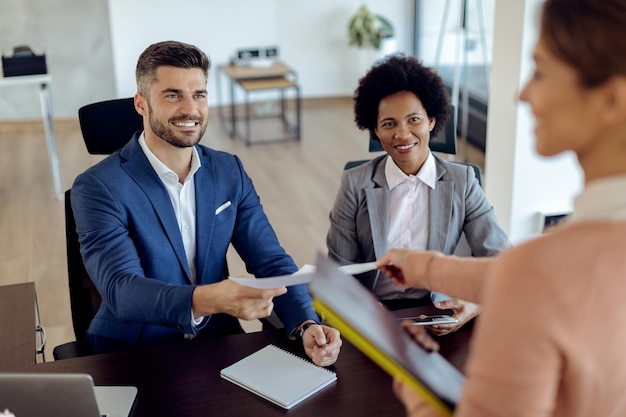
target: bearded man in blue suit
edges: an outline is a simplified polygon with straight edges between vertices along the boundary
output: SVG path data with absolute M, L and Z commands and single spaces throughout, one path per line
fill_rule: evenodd
M 256 289 L 237 284 L 225 278 L 227 249 L 231 243 L 246 264 L 247 270 L 258 278 L 291 274 L 298 270 L 292 259 L 282 248 L 263 210 L 251 180 L 236 156 L 198 145 L 206 129 L 208 117 L 207 84 L 210 59 L 194 45 L 168 41 L 151 45 L 140 56 L 136 67 L 137 91 L 134 97 L 135 108 L 143 118 L 144 131 L 135 134 L 125 146 L 77 177 L 72 187 L 72 204 L 85 267 L 104 301 L 88 328 L 87 340 L 95 353 L 119 350 L 205 335 L 218 336 L 243 332 L 238 319 L 250 320 L 267 317 L 275 309 L 289 337 L 302 339 L 306 352 L 317 365 L 327 366 L 335 362 L 341 346 L 340 334 L 336 329 L 319 324 L 319 318 L 313 310 L 310 297 L 304 285 L 269 289 Z

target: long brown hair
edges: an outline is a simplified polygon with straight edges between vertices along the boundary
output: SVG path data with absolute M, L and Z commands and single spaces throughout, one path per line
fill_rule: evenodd
M 626 75 L 626 0 L 546 0 L 542 7 L 541 29 L 542 37 L 551 53 L 577 70 L 579 74 L 582 85 L 588 87 L 598 86 L 613 75 Z

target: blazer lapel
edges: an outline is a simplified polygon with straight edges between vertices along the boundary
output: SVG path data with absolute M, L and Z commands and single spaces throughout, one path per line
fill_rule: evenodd
M 182 270 L 184 270 L 187 279 L 191 284 L 191 276 L 182 239 L 172 204 L 169 196 L 163 184 L 156 174 L 142 150 L 138 142 L 138 135 L 136 134 L 130 142 L 123 148 L 121 153 L 122 161 L 122 166 L 144 192 L 146 197 L 151 203 L 154 210 L 158 217 L 163 228 L 163 231 L 167 236 L 178 259 Z
M 387 252 L 387 239 L 389 224 L 389 215 L 390 209 L 389 205 L 390 195 L 390 191 L 387 185 L 384 171 L 386 158 L 382 158 L 376 167 L 372 180 L 374 184 L 374 188 L 367 188 L 365 191 L 366 197 L 375 255 L 377 259 Z
M 211 181 L 214 168 L 201 148 L 197 147 L 199 156 L 202 164 L 201 168 L 196 172 L 194 180 L 196 190 L 203 190 L 196 193 L 196 274 L 199 280 L 203 277 L 210 248 L 216 216 L 211 214 L 215 213 L 216 201 L 216 191 L 215 187 L 216 181 Z
M 444 176 L 447 171 L 439 161 L 435 157 L 437 174 L 437 180 L 435 189 L 430 191 L 430 203 L 429 201 L 430 217 L 428 247 L 429 250 L 443 250 L 446 246 L 446 240 L 449 238 L 448 233 L 452 210 L 452 204 L 454 188 L 454 182 L 448 180 Z

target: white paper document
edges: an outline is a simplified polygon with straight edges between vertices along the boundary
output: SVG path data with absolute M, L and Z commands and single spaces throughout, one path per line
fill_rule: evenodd
M 343 272 L 349 275 L 354 275 L 372 271 L 376 269 L 376 262 L 369 262 L 365 263 L 361 263 L 341 266 L 338 268 Z
M 285 286 L 286 287 L 294 285 L 308 283 L 314 275 L 310 273 L 296 273 L 294 274 L 285 276 L 262 278 L 250 278 L 230 277 L 228 278 L 242 285 L 245 285 L 253 288 L 264 289 L 276 288 Z
M 242 285 L 260 289 L 267 289 L 285 286 L 286 287 L 294 285 L 309 283 L 315 275 L 315 265 L 305 264 L 300 270 L 293 274 L 284 276 L 263 278 L 246 278 L 229 276 L 230 279 Z M 338 268 L 348 275 L 353 275 L 375 270 L 375 262 L 369 262 L 363 263 L 345 265 Z

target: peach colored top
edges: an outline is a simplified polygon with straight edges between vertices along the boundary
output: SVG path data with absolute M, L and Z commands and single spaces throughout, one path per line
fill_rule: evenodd
M 434 254 L 427 265 L 410 264 L 412 258 L 408 257 L 402 270 L 427 267 L 430 278 L 425 287 L 459 297 L 482 302 L 484 309 L 477 324 L 466 372 L 468 379 L 455 416 L 469 417 L 518 416 L 528 417 L 551 416 L 625 416 L 626 410 L 626 175 L 591 183 L 576 200 L 574 220 L 544 236 L 503 252 L 496 258 L 481 260 L 458 258 L 453 262 Z M 471 268 L 474 272 L 469 280 L 466 273 Z M 430 415 L 430 409 L 419 415 Z

